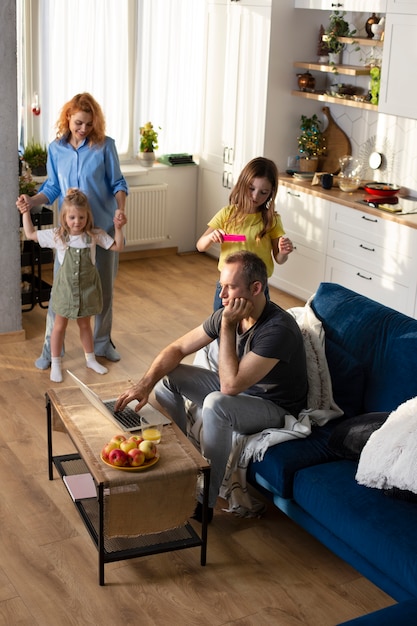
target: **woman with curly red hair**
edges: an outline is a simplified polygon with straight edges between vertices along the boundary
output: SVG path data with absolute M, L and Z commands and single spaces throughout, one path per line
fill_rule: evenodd
M 101 107 L 89 93 L 81 93 L 76 95 L 63 106 L 56 124 L 56 139 L 48 146 L 47 178 L 35 196 L 20 195 L 16 203 L 19 210 L 25 208 L 30 210 L 39 205 L 51 204 L 58 198 L 59 211 L 68 188 L 78 188 L 86 194 L 94 216 L 94 224 L 114 237 L 114 218 L 124 220 L 125 203 L 128 190 L 127 182 L 121 172 L 119 160 L 114 140 L 105 134 L 105 120 Z M 103 311 L 95 317 L 94 338 L 95 354 L 106 358 L 111 361 L 118 361 L 120 357 L 111 339 L 113 287 L 118 265 L 118 253 L 98 247 L 96 262 L 103 289 Z M 47 369 L 51 363 L 50 337 L 54 321 L 54 313 L 50 305 L 48 311 L 44 344 L 41 356 L 36 360 L 35 365 L 40 369 Z M 56 257 L 54 273 L 59 269 L 59 263 Z

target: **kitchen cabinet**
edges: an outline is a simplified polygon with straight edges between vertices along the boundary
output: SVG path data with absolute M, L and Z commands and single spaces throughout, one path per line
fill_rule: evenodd
M 263 153 L 265 127 L 269 48 L 271 24 L 271 0 L 244 0 L 237 2 L 226 0 L 209 0 L 207 9 L 205 100 L 203 123 L 203 146 L 199 165 L 198 216 L 197 220 L 199 233 L 205 229 L 208 220 L 215 212 L 228 203 L 228 196 L 242 168 L 250 159 Z M 215 181 L 216 189 L 211 185 Z
M 324 280 L 325 270 L 325 258 L 327 241 L 328 221 L 330 202 L 296 190 L 290 189 L 285 186 L 281 185 L 278 192 L 276 210 L 281 216 L 286 235 L 293 241 L 294 249 L 285 264 L 281 265 L 275 264 L 273 275 L 270 279 L 270 284 L 289 293 L 306 300 L 315 292 L 319 284 Z
M 387 13 L 393 13 L 412 14 L 417 15 L 417 5 L 415 0 L 388 0 L 387 5 Z
M 414 315 L 416 288 L 415 268 L 417 253 L 417 230 L 364 212 L 346 207 L 332 202 L 330 208 L 329 230 L 327 240 L 327 252 L 325 274 L 325 281 L 337 283 L 411 316 Z
M 368 12 L 381 12 L 385 13 L 387 9 L 387 0 L 367 0 L 365 9 L 363 0 L 343 0 L 336 2 L 333 0 L 295 0 L 294 4 L 295 8 L 314 9 L 333 11 L 334 10 L 349 11 Z M 388 0 L 388 2 L 395 1 L 395 0 Z M 407 0 L 403 0 L 403 2 L 407 2 Z M 401 0 L 397 0 L 397 1 L 401 2 Z
M 417 5 L 415 5 L 412 14 L 398 13 L 388 14 L 386 20 L 384 45 L 382 63 L 379 101 L 378 112 L 414 119 L 417 119 L 416 103 L 417 95 L 417 86 L 414 80 L 406 78 L 407 68 L 416 67 L 417 61 Z M 403 2 L 404 5 L 409 3 Z

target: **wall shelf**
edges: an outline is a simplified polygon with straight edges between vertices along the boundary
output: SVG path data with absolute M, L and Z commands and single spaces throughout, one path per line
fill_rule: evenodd
M 338 65 L 322 64 L 317 62 L 299 61 L 293 62 L 293 67 L 310 71 L 332 74 L 335 76 L 336 83 L 339 75 L 349 76 L 370 76 L 371 66 Z M 352 98 L 345 98 L 329 95 L 324 91 L 309 91 L 293 90 L 291 93 L 296 96 L 314 100 L 358 108 L 373 111 L 378 111 L 378 106 L 370 103 L 356 100 Z M 368 47 L 383 47 L 383 40 L 375 40 L 370 38 L 338 37 L 338 40 L 345 45 L 350 45 Z
M 339 74 L 353 76 L 364 76 L 369 75 L 371 67 L 361 66 L 341 65 L 336 66 L 327 64 L 323 64 L 312 62 L 297 61 L 293 63 L 293 67 L 316 71 L 328 73 Z
M 304 98 L 346 106 L 354 107 L 372 111 L 378 111 L 377 105 L 372 104 L 368 102 L 362 102 L 347 98 L 335 97 L 329 95 L 323 92 L 308 92 L 297 90 L 292 90 L 292 95 Z
M 349 45 L 369 46 L 372 47 L 383 47 L 383 40 L 376 40 L 368 38 L 359 38 L 343 37 L 339 37 L 338 40 L 342 43 Z

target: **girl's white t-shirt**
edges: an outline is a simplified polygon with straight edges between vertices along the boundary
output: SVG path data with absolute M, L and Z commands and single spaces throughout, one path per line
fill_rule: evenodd
M 69 247 L 82 249 L 90 247 L 91 261 L 95 266 L 95 251 L 97 245 L 107 250 L 112 246 L 115 240 L 102 229 L 92 229 L 93 236 L 89 244 L 85 233 L 78 235 L 70 235 L 67 241 L 63 242 L 61 238 L 56 238 L 57 229 L 42 229 L 37 232 L 38 242 L 41 247 L 53 248 L 57 250 L 58 263 L 62 264 L 66 250 Z

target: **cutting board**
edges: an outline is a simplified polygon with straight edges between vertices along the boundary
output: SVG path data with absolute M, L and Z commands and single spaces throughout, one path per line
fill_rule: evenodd
M 338 173 L 340 169 L 339 158 L 346 155 L 351 155 L 351 144 L 349 138 L 333 119 L 330 112 L 329 107 L 323 107 L 322 111 L 328 120 L 328 125 L 326 129 L 323 133 L 326 145 L 326 152 L 325 156 L 321 157 L 319 167 L 321 171 L 336 174 Z

